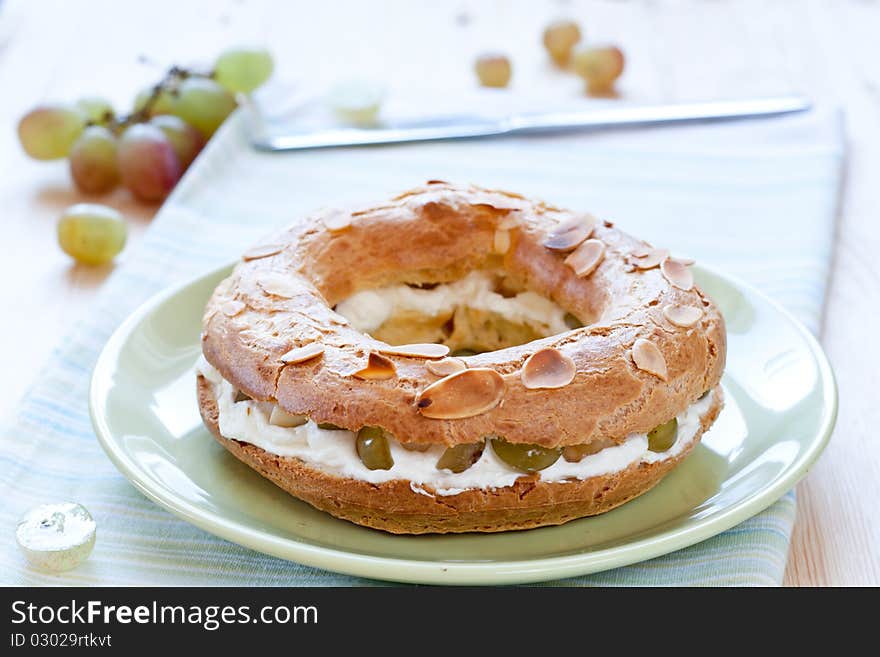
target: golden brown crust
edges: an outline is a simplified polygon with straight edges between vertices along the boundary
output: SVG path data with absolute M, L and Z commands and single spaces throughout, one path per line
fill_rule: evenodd
M 605 243 L 605 257 L 594 273 L 580 279 L 564 262 L 566 254 L 549 250 L 541 244 L 556 225 L 574 214 L 511 194 L 437 182 L 399 196 L 387 204 L 344 213 L 329 211 L 312 215 L 263 243 L 217 288 L 205 311 L 203 354 L 222 376 L 257 400 L 276 400 L 286 411 L 354 430 L 367 425 L 381 426 L 402 441 L 451 445 L 476 441 L 488 433 L 499 434 L 512 442 L 531 442 L 549 446 L 580 444 L 647 431 L 675 415 L 720 381 L 726 354 L 724 323 L 715 304 L 696 288 L 686 292 L 670 285 L 658 268 L 641 271 L 632 265 L 632 255 L 646 244 L 600 221 L 593 236 Z M 395 283 L 434 283 L 454 280 L 474 269 L 500 266 L 520 284 L 551 299 L 584 322 L 585 327 L 525 344 L 465 358 L 469 368 L 492 368 L 504 377 L 503 401 L 490 410 L 471 417 L 451 420 L 424 417 L 416 406 L 419 393 L 437 378 L 427 370 L 425 359 L 390 354 L 397 375 L 383 380 L 360 380 L 353 375 L 364 368 L 370 352 L 384 344 L 354 329 L 331 307 L 357 290 Z M 575 361 L 576 375 L 571 383 L 559 389 L 527 390 L 519 375 L 528 356 L 546 347 L 555 347 Z M 660 349 L 669 371 L 665 381 L 636 367 L 629 351 L 638 338 L 650 339 Z M 675 327 L 662 313 L 667 304 L 698 306 L 705 312 L 693 328 Z M 325 345 L 321 357 L 288 366 L 280 360 L 289 350 L 317 341 Z M 494 253 L 496 230 L 509 231 L 509 250 L 502 256 Z
M 721 388 L 717 388 L 713 405 L 701 419 L 701 426 L 693 442 L 676 457 L 651 464 L 635 464 L 618 473 L 570 482 L 542 482 L 534 476 L 522 476 L 513 486 L 488 490 L 471 489 L 452 496 L 435 496 L 414 491 L 409 481 L 398 480 L 377 484 L 331 475 L 309 466 L 299 459 L 273 455 L 254 445 L 224 438 L 219 431 L 217 406 L 212 387 L 203 377 L 198 376 L 199 405 L 203 419 L 219 443 L 239 459 L 292 495 L 334 516 L 362 525 L 398 534 L 494 532 L 561 524 L 577 518 L 603 513 L 644 493 L 655 485 L 690 452 L 706 429 L 714 422 L 722 406 Z

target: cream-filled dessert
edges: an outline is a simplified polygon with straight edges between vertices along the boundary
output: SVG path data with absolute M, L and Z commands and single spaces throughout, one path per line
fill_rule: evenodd
M 290 415 L 271 402 L 260 402 L 239 397 L 239 391 L 202 357 L 197 365 L 197 371 L 211 383 L 217 403 L 220 433 L 226 438 L 251 444 L 278 456 L 297 458 L 327 473 L 374 483 L 381 483 L 396 479 L 407 480 L 426 494 L 455 495 L 467 489 L 491 489 L 509 486 L 527 472 L 503 461 L 496 455 L 491 437 L 485 442 L 477 460 L 460 473 L 438 466 L 447 448 L 433 445 L 424 450 L 408 449 L 392 437 L 386 437 L 393 463 L 389 469 L 368 469 L 357 452 L 357 433 L 343 429 L 322 428 L 309 418 Z M 701 419 L 713 406 L 715 392 L 711 392 L 674 418 L 676 426 L 673 438 L 655 442 L 645 433 L 628 435 L 621 443 L 605 447 L 594 453 L 569 457 L 560 449 L 552 464 L 536 472 L 541 481 L 569 482 L 615 473 L 640 462 L 652 463 L 677 456 L 692 442 L 701 426 Z
M 319 212 L 246 252 L 230 277 L 219 284 L 206 308 L 197 381 L 199 405 L 205 423 L 219 443 L 240 460 L 293 495 L 341 519 L 395 533 L 493 532 L 553 525 L 608 511 L 649 490 L 691 451 L 722 409 L 721 377 L 726 350 L 723 320 L 714 304 L 695 284 L 690 262 L 622 233 L 610 223 L 511 194 L 434 182 L 375 207 Z

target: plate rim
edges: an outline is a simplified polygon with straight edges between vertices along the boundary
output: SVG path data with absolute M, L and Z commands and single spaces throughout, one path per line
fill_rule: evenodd
M 113 363 L 131 332 L 149 313 L 167 300 L 202 280 L 220 275 L 234 266 L 232 261 L 167 287 L 148 298 L 116 328 L 102 349 L 91 373 L 88 397 L 89 412 L 98 442 L 116 468 L 143 495 L 180 518 L 218 537 L 271 556 L 347 575 L 397 582 L 450 585 L 512 584 L 539 582 L 599 572 L 652 559 L 696 544 L 729 529 L 767 508 L 795 486 L 808 472 L 827 446 L 834 429 L 838 412 L 838 387 L 830 361 L 815 336 L 788 310 L 753 286 L 738 278 L 701 265 L 694 267 L 762 299 L 791 324 L 806 342 L 817 366 L 825 409 L 807 450 L 771 483 L 711 517 L 697 520 L 690 527 L 668 530 L 660 534 L 641 538 L 623 545 L 575 554 L 534 559 L 490 562 L 441 562 L 359 554 L 334 548 L 314 545 L 291 538 L 282 538 L 211 512 L 200 510 L 170 489 L 155 486 L 149 479 L 140 475 L 138 468 L 114 439 L 103 413 L 103 392 L 109 390 Z

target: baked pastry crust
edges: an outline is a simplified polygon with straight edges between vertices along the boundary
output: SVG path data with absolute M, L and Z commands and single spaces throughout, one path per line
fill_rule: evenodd
M 696 287 L 685 290 L 672 284 L 660 268 L 639 269 L 633 257 L 649 245 L 602 221 L 591 236 L 604 244 L 604 257 L 592 273 L 580 277 L 565 262 L 566 255 L 542 244 L 559 224 L 578 215 L 509 193 L 433 182 L 378 206 L 345 211 L 327 210 L 305 218 L 250 250 L 229 278 L 218 286 L 205 311 L 202 348 L 207 361 L 227 380 L 254 399 L 277 402 L 286 412 L 355 431 L 365 426 L 380 426 L 401 441 L 450 445 L 475 442 L 491 433 L 513 442 L 555 447 L 621 439 L 632 433 L 644 433 L 669 420 L 721 381 L 726 349 L 724 322 L 715 304 Z M 517 346 L 467 357 L 467 368 L 495 370 L 502 378 L 500 401 L 484 412 L 451 420 L 427 417 L 418 403 L 421 392 L 441 378 L 429 372 L 427 359 L 383 352 L 388 345 L 355 329 L 331 308 L 356 291 L 397 283 L 425 284 L 453 281 L 472 270 L 500 268 L 524 287 L 548 297 L 578 318 L 585 327 Z M 573 361 L 576 373 L 569 384 L 553 389 L 529 389 L 523 384 L 522 369 L 530 356 L 544 347 L 558 350 Z M 667 372 L 664 378 L 638 365 L 632 351 L 639 341 L 649 341 L 659 352 Z M 393 368 L 394 376 L 366 381 L 356 376 L 379 353 Z M 699 322 L 686 328 L 671 323 L 664 311 L 669 306 L 700 309 Z M 321 355 L 301 362 L 285 363 L 281 358 L 291 350 L 321 344 Z M 269 460 L 251 455 L 255 467 L 272 471 Z M 508 247 L 499 254 L 499 241 Z
M 203 377 L 198 376 L 198 401 L 203 420 L 219 443 L 237 458 L 292 495 L 329 514 L 361 525 L 397 534 L 497 532 L 561 524 L 575 519 L 604 513 L 650 490 L 697 445 L 702 434 L 715 420 L 722 406 L 721 387 L 715 389 L 712 406 L 700 419 L 700 428 L 691 443 L 675 457 L 652 463 L 636 463 L 619 472 L 578 481 L 556 482 L 541 481 L 537 475 L 523 475 L 511 486 L 493 489 L 470 489 L 456 495 L 432 495 L 430 489 L 414 490 L 408 480 L 397 480 L 376 484 L 326 473 L 298 459 L 274 455 L 254 445 L 225 438 L 219 432 L 218 409 L 212 385 Z

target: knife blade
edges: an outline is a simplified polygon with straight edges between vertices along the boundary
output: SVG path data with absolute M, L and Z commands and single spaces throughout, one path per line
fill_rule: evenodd
M 806 111 L 811 107 L 811 101 L 801 95 L 742 100 L 656 105 L 623 106 L 588 110 L 513 114 L 497 117 L 464 114 L 398 121 L 366 128 L 342 127 L 299 132 L 269 133 L 256 108 L 248 103 L 246 108 L 248 129 L 252 145 L 262 151 L 284 151 L 325 148 L 390 144 L 411 142 L 478 138 L 582 130 L 729 120 L 763 117 Z

